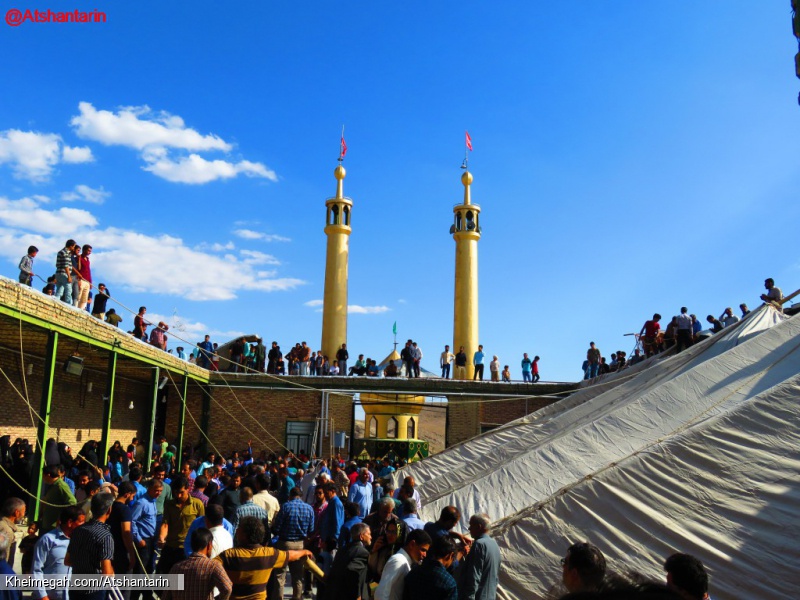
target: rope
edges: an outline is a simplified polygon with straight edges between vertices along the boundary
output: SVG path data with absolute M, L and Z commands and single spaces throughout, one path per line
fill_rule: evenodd
M 186 404 L 186 400 L 172 377 L 171 373 L 167 370 L 167 374 L 181 399 L 183 407 L 186 412 L 201 434 L 211 446 L 214 450 L 218 456 L 223 456 L 216 447 L 208 436 L 202 429 L 192 415 L 188 408 Z
M 23 492 L 40 503 L 50 507 L 59 508 L 66 508 L 71 506 L 75 506 L 75 504 L 58 505 L 46 502 L 38 496 L 33 494 L 22 486 L 21 484 L 17 482 L 15 478 L 6 470 L 2 464 L 0 464 L 0 469 L 12 482 L 17 487 Z

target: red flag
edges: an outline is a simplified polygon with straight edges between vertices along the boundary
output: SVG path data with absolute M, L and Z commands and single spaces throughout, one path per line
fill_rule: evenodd
M 344 136 L 342 135 L 341 139 L 340 148 L 340 159 L 343 159 L 345 156 L 348 148 L 347 147 Z
M 471 137 L 468 132 L 465 131 L 465 136 L 466 148 L 471 151 L 473 150 L 471 139 Z

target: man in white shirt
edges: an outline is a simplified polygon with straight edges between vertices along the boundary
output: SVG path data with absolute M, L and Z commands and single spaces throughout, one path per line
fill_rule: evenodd
M 736 323 L 740 320 L 738 316 L 734 315 L 731 307 L 727 307 L 721 316 L 720 320 L 725 328 Z
M 268 524 L 271 524 L 273 519 L 280 509 L 280 504 L 276 497 L 269 492 L 270 477 L 265 473 L 259 473 L 255 478 L 255 483 L 257 492 L 253 497 L 253 503 L 262 508 L 267 512 L 267 516 Z
M 416 342 L 413 342 L 411 351 L 413 359 L 413 370 L 415 379 L 420 377 L 420 363 L 423 356 L 422 350 L 418 346 Z
M 402 600 L 405 576 L 410 572 L 413 564 L 420 564 L 427 554 L 432 541 L 430 535 L 423 530 L 417 529 L 408 534 L 404 547 L 391 557 L 387 562 L 382 573 L 380 582 L 375 592 L 375 600 Z
M 440 359 L 440 366 L 442 370 L 441 378 L 448 379 L 450 375 L 451 364 L 455 357 L 450 351 L 449 345 L 446 345 L 444 350 L 441 354 Z
M 681 314 L 677 318 L 676 347 L 676 353 L 692 345 L 694 337 L 692 320 L 686 307 L 681 307 Z

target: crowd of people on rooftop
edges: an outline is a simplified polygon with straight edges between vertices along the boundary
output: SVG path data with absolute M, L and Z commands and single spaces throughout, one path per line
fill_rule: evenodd
M 658 313 L 644 323 L 639 333 L 635 334 L 637 342 L 633 355 L 628 360 L 626 352 L 619 350 L 610 354 L 610 361 L 605 358 L 594 342 L 590 342 L 582 368 L 585 380 L 621 370 L 673 348 L 678 353 L 698 342 L 722 331 L 726 328 L 736 324 L 751 312 L 746 303 L 741 303 L 739 307 L 741 314 L 741 318 L 735 314 L 731 307 L 726 307 L 718 319 L 710 314 L 705 318 L 709 328 L 704 329 L 704 325 L 695 314 L 690 314 L 687 307 L 681 307 L 680 313 L 672 318 L 666 328 L 662 330 L 661 325 L 662 316 Z M 759 297 L 763 302 L 769 304 L 782 311 L 783 292 L 775 284 L 773 278 L 767 278 L 763 284 L 767 292 Z
M 186 446 L 177 463 L 178 450 L 161 435 L 150 449 L 137 437 L 125 448 L 116 440 L 101 462 L 97 442 L 87 441 L 75 457 L 68 445 L 49 439 L 44 452 L 42 501 L 37 522 L 30 517 L 25 489 L 35 496 L 29 479 L 18 479 L 31 450 L 25 440 L 0 439 L 3 484 L 0 488 L 0 570 L 11 575 L 17 552 L 22 556 L 18 573 L 42 575 L 79 574 L 184 574 L 186 587 L 157 594 L 170 600 L 283 600 L 287 570 L 291 576 L 292 600 L 313 596 L 321 600 L 495 600 L 501 565 L 500 549 L 491 534 L 491 518 L 479 512 L 469 517 L 467 532 L 460 531 L 461 513 L 457 506 L 444 507 L 435 522 L 420 519 L 421 498 L 413 477 L 407 475 L 397 489 L 393 484 L 395 471 L 405 463 L 389 455 L 381 460 L 346 461 L 339 455 L 319 461 L 303 453 L 255 451 L 250 443 L 225 457 Z M 643 598 L 707 600 L 708 576 L 700 560 L 685 554 L 674 554 L 665 561 L 666 584 L 627 572 L 611 572 L 600 549 L 585 541 L 567 547 L 560 567 L 553 565 L 553 584 L 568 598 L 611 597 L 621 591 Z M 90 592 L 71 589 L 71 600 L 104 600 L 108 591 Z M 33 598 L 67 599 L 63 589 L 41 589 Z M 129 598 L 151 600 L 155 592 L 145 588 L 127 593 Z M 304 568 L 306 561 L 314 562 L 320 577 L 313 581 Z M 3 597 L 16 600 L 12 589 Z M 19 528 L 27 521 L 27 536 Z

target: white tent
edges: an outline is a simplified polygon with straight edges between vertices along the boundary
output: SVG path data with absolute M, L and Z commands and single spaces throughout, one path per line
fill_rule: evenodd
M 770 307 L 762 307 L 739 323 L 677 355 L 622 372 L 542 410 L 404 469 L 399 475 L 413 474 L 424 504 L 423 516 L 434 520 L 443 506 L 455 505 L 465 514 L 488 512 L 504 557 L 500 594 L 503 598 L 544 598 L 562 573 L 558 561 L 572 542 L 588 540 L 602 548 L 611 568 L 636 571 L 663 580 L 662 560 L 676 550 L 697 555 L 711 572 L 714 598 L 795 598 L 800 584 L 800 382 L 800 320 L 786 318 Z

